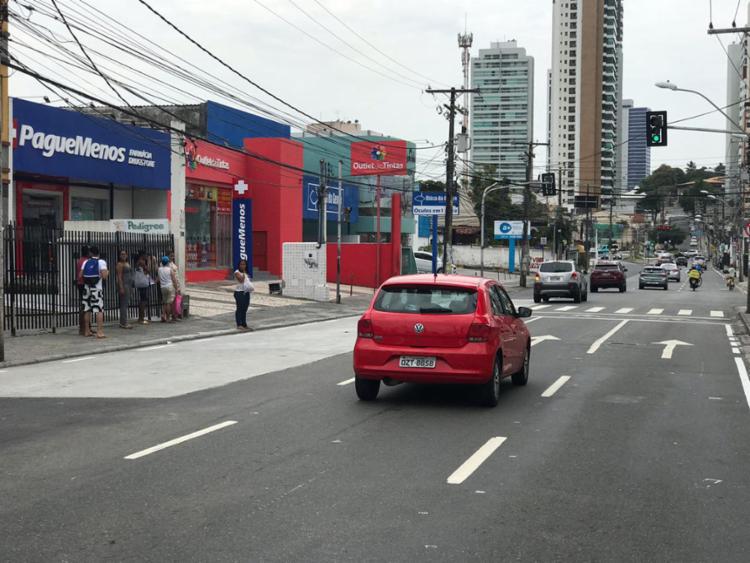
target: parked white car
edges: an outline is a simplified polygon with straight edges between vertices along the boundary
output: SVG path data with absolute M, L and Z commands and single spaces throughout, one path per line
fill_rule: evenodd
M 431 252 L 417 251 L 414 254 L 418 274 L 419 273 L 432 273 L 432 256 Z M 438 257 L 437 260 L 437 273 L 443 273 L 443 264 L 442 259 Z

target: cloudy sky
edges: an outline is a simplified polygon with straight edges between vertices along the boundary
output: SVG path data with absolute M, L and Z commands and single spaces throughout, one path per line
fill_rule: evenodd
M 156 8 L 209 49 L 279 97 L 319 119 L 359 119 L 364 127 L 428 145 L 445 142 L 448 124 L 434 109 L 441 100 L 423 92 L 425 86 L 442 87 L 461 84 L 462 76 L 456 36 L 465 24 L 474 35 L 474 52 L 493 41 L 515 39 L 536 59 L 535 136 L 544 141 L 546 104 L 545 75 L 551 59 L 552 0 L 298 0 L 148 0 Z M 722 107 L 726 102 L 727 59 L 717 38 L 706 33 L 710 19 L 710 0 L 624 0 L 624 96 L 638 104 L 669 111 L 670 121 L 712 110 L 705 101 L 691 94 L 656 89 L 653 83 L 668 79 L 682 87 L 700 90 Z M 186 59 L 196 71 L 208 71 L 266 102 L 271 99 L 219 66 L 167 27 L 135 0 L 57 0 L 60 7 L 70 17 L 92 21 L 92 5 Z M 671 131 L 669 147 L 652 149 L 652 164 L 684 165 L 689 159 L 710 167 L 724 160 L 724 135 Z M 99 78 L 82 77 L 29 48 L 34 46 L 30 33 L 15 26 L 11 48 L 28 66 L 112 101 L 117 100 Z M 44 9 L 53 9 L 50 0 L 35 0 L 36 14 L 18 6 L 29 1 L 11 3 L 28 25 L 50 27 L 59 41 L 71 40 L 64 29 L 43 14 Z M 11 95 L 35 98 L 50 94 L 35 82 L 17 73 L 11 79 Z M 712 0 L 714 26 L 729 27 L 738 5 L 736 0 Z M 438 176 L 442 163 L 441 149 L 420 150 L 420 170 Z M 724 120 L 717 112 L 683 124 L 724 129 Z M 193 103 L 207 95 L 189 84 L 183 94 L 170 93 L 170 99 Z M 112 49 L 81 33 L 83 43 L 108 54 Z M 736 22 L 743 25 L 747 16 L 747 1 L 742 0 Z M 738 38 L 730 35 L 721 37 L 725 45 Z M 537 164 L 543 164 L 545 156 L 541 150 Z M 144 65 L 157 76 L 166 76 Z M 73 51 L 75 43 L 63 43 Z M 111 63 L 97 58 L 104 67 Z M 331 13 L 352 29 L 347 29 Z

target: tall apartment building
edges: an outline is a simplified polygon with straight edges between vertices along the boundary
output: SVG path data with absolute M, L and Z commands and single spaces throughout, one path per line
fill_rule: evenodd
M 651 172 L 650 147 L 647 146 L 646 137 L 646 113 L 651 110 L 646 107 L 630 107 L 627 112 L 628 117 L 622 128 L 625 133 L 627 142 L 622 144 L 622 147 L 627 147 L 627 162 L 625 187 L 630 190 L 639 185 Z
M 553 24 L 551 92 L 550 168 L 561 170 L 564 204 L 572 208 L 575 195 L 596 195 L 611 193 L 616 186 L 618 170 L 618 123 L 622 94 L 622 64 L 623 0 L 553 0 Z
M 472 95 L 472 112 L 470 116 L 470 130 L 472 142 L 471 159 L 475 168 L 485 164 L 497 165 L 499 178 L 507 177 L 516 182 L 526 181 L 525 143 L 531 142 L 533 135 L 534 70 L 534 59 L 526 54 L 526 50 L 518 46 L 516 40 L 505 42 L 492 42 L 489 49 L 479 49 L 479 57 L 471 58 L 471 88 L 481 88 L 481 93 Z

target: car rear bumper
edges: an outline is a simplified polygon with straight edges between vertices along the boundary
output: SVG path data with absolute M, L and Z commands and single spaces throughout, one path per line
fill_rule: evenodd
M 605 278 L 603 279 L 590 279 L 590 286 L 600 288 L 618 288 L 625 285 L 625 280 L 621 279 L 611 278 Z
M 534 294 L 538 296 L 559 297 L 569 297 L 574 295 L 577 290 L 578 286 L 576 283 L 563 283 L 559 284 L 549 283 L 534 283 Z
M 649 280 L 639 279 L 639 284 L 643 286 L 663 286 L 668 281 L 667 279 L 653 280 Z
M 381 380 L 387 377 L 396 381 L 423 383 L 460 383 L 479 384 L 488 381 L 492 372 L 495 354 L 487 343 L 470 343 L 458 348 L 416 348 L 405 346 L 385 346 L 377 344 L 373 340 L 359 338 L 355 344 L 353 362 L 354 373 L 359 378 Z M 399 360 L 401 356 L 423 356 L 436 358 L 436 367 L 431 369 L 417 368 L 399 368 Z

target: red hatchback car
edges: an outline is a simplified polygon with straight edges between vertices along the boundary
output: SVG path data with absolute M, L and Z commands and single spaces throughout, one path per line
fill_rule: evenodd
M 517 309 L 501 285 L 492 280 L 467 276 L 426 274 L 393 277 L 383 284 L 359 322 L 353 362 L 356 392 L 360 400 L 373 401 L 378 395 L 381 381 L 388 386 L 403 382 L 480 384 L 484 404 L 495 407 L 499 398 L 501 377 L 511 377 L 514 384 L 525 385 L 528 379 L 530 354 L 530 335 L 522 318 L 531 316 L 531 310 L 523 307 Z

